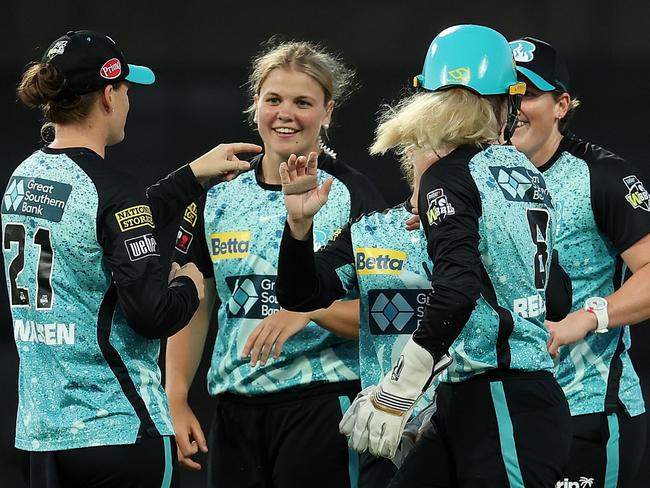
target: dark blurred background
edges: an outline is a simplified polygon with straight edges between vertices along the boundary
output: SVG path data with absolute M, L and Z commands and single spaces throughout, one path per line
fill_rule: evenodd
M 418 74 L 429 42 L 443 28 L 458 23 L 476 23 L 494 27 L 510 39 L 528 35 L 551 41 L 565 57 L 571 72 L 574 95 L 583 100 L 573 126 L 578 134 L 648 168 L 647 154 L 649 97 L 646 84 L 650 74 L 650 5 L 642 0 L 515 1 L 507 2 L 494 0 L 445 2 L 408 0 L 303 2 L 215 1 L 74 1 L 2 1 L 0 25 L 3 41 L 0 53 L 0 148 L 2 156 L 0 187 L 4 187 L 14 167 L 40 145 L 40 113 L 26 109 L 16 101 L 15 88 L 25 63 L 40 58 L 45 48 L 66 30 L 87 28 L 106 32 L 118 41 L 130 63 L 151 66 L 159 79 L 152 88 L 133 87 L 126 141 L 108 152 L 111 163 L 130 169 L 147 185 L 220 142 L 259 141 L 241 113 L 249 102 L 244 88 L 250 58 L 260 49 L 260 43 L 274 35 L 320 42 L 342 56 L 357 71 L 360 88 L 335 113 L 331 133 L 331 146 L 347 161 L 372 178 L 391 205 L 403 200 L 409 192 L 392 157 L 370 158 L 367 153 L 375 125 L 376 110 L 383 103 L 394 101 L 408 87 L 410 77 Z M 0 293 L 0 393 L 0 470 L 2 487 L 20 487 L 21 453 L 13 449 L 16 396 L 17 357 L 5 291 Z M 650 384 L 650 333 L 645 326 L 634 327 L 632 355 L 647 395 Z M 204 363 L 190 395 L 207 430 L 209 426 L 210 401 L 205 392 Z M 202 486 L 203 473 L 183 474 L 183 487 Z M 637 487 L 650 487 L 650 468 L 647 455 Z M 168 249 L 172 246 L 171 229 L 162 238 Z

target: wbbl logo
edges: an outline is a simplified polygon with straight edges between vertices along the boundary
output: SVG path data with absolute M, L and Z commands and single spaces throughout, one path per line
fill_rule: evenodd
M 429 225 L 439 225 L 446 216 L 455 214 L 455 209 L 449 202 L 442 188 L 439 188 L 432 191 L 427 194 L 428 209 L 426 213 Z
M 634 209 L 640 208 L 646 212 L 650 212 L 650 196 L 644 187 L 643 183 L 634 175 L 630 175 L 622 179 L 628 190 L 628 193 L 625 197 L 628 202 Z

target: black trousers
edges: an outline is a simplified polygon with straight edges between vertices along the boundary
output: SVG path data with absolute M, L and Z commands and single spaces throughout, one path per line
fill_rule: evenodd
M 586 483 L 592 488 L 623 488 L 633 486 L 645 451 L 647 435 L 646 414 L 630 417 L 621 409 L 609 414 L 602 413 L 572 416 L 573 434 L 570 461 L 557 486 L 561 488 L 571 488 Z
M 356 487 L 358 475 L 358 456 L 348 450 L 346 437 L 339 433 L 338 425 L 344 411 L 359 391 L 360 385 L 358 381 L 313 385 L 288 391 L 252 397 L 230 394 L 219 394 L 209 437 L 208 470 L 209 486 L 215 488 L 347 488 Z
M 437 410 L 432 419 L 433 427 L 422 435 L 389 486 L 393 488 L 455 487 L 470 488 L 553 488 L 568 463 L 571 438 L 570 414 L 565 396 L 551 373 L 543 372 L 494 371 L 483 374 L 465 382 L 456 384 L 440 384 L 437 390 Z
M 136 444 L 103 446 L 58 451 L 30 452 L 29 488 L 173 488 L 177 487 L 174 471 L 177 461 L 174 437 L 158 437 L 152 438 L 144 436 Z

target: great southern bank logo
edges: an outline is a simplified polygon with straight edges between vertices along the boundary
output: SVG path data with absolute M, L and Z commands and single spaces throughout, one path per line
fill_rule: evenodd
M 417 328 L 423 316 L 428 293 L 428 289 L 402 289 L 398 290 L 384 289 L 372 289 L 368 291 L 369 311 L 368 322 L 371 334 L 378 335 L 412 334 Z
M 377 248 L 355 248 L 355 265 L 358 275 L 383 274 L 398 275 L 402 272 L 407 256 L 405 252 L 393 249 Z
M 2 200 L 2 213 L 9 214 L 15 214 L 41 218 L 55 222 L 60 222 L 72 189 L 71 185 L 45 179 L 14 176 L 10 180 Z
M 275 283 L 276 277 L 271 275 L 242 275 L 240 276 L 230 276 L 226 277 L 226 283 L 231 292 L 231 295 L 227 303 L 226 313 L 228 317 L 254 319 L 263 319 L 281 310 L 275 295 Z

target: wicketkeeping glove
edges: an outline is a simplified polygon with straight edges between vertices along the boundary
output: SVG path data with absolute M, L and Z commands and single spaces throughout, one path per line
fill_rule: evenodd
M 410 338 L 403 350 L 401 355 L 391 372 L 384 377 L 380 384 L 374 387 L 367 396 L 355 399 L 350 409 L 356 408 L 353 412 L 356 417 L 351 432 L 347 424 L 345 430 L 350 448 L 361 453 L 367 449 L 371 454 L 390 458 L 394 456 L 405 424 L 409 417 L 413 407 L 429 384 L 436 376 L 450 365 L 452 361 L 448 354 L 434 361 L 433 356 Z

